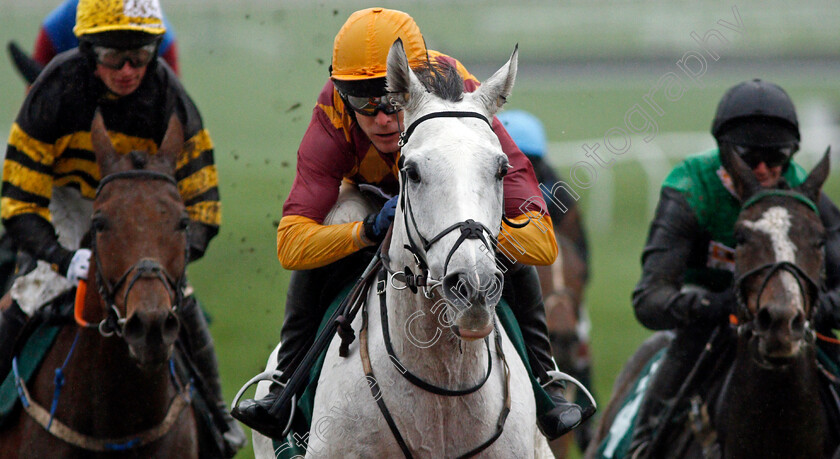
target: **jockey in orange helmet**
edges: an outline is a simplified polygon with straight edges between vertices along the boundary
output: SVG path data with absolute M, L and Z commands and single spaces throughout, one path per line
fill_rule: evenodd
M 455 68 L 462 77 L 466 91 L 474 91 L 479 83 L 457 60 L 427 48 L 418 26 L 407 13 L 381 8 L 369 8 L 352 13 L 335 37 L 330 77 L 318 97 L 311 121 L 298 150 L 296 177 L 284 206 L 277 234 L 278 257 L 283 267 L 293 270 L 288 293 L 278 361 L 282 382 L 287 381 L 302 356 L 312 344 L 320 321 L 329 303 L 343 284 L 356 277 L 373 255 L 372 250 L 383 238 L 394 217 L 396 198 L 389 199 L 381 209 L 361 221 L 331 225 L 324 224 L 324 219 L 337 202 L 342 182 L 375 185 L 392 197 L 398 193 L 398 161 L 402 113 L 386 102 L 386 60 L 390 47 L 398 38 L 402 40 L 410 65 L 430 61 Z M 511 304 L 531 353 L 534 373 L 547 381 L 547 372 L 555 369 L 547 334 L 545 316 L 535 264 L 550 265 L 558 255 L 553 231 L 543 232 L 533 224 L 518 229 L 506 225 L 498 240 L 501 246 L 521 255 L 506 276 L 505 296 Z M 549 219 L 530 163 L 516 146 L 498 120 L 493 119 L 493 128 L 512 166 L 504 179 L 505 213 L 516 222 L 525 222 L 531 215 Z M 259 400 L 245 400 L 231 411 L 235 418 L 270 437 L 278 437 L 289 418 L 276 418 L 271 412 L 290 412 L 273 406 L 283 389 L 275 383 L 269 395 Z M 555 438 L 577 426 L 583 417 L 580 407 L 565 400 L 558 384 L 548 388 L 556 405 L 551 411 L 540 413 L 539 426 L 548 437 Z M 526 250 L 513 250 L 512 237 Z

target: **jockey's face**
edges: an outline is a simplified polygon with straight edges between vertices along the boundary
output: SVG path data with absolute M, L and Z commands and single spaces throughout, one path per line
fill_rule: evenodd
M 129 62 L 125 61 L 120 69 L 116 69 L 110 68 L 101 64 L 97 63 L 96 67 L 95 74 L 106 86 L 110 91 L 119 96 L 125 96 L 131 94 L 138 88 L 142 81 L 147 69 L 146 65 L 136 68 L 131 66 Z
M 357 112 L 356 119 L 360 127 L 373 144 L 376 149 L 383 153 L 396 153 L 400 148 L 398 144 L 399 140 L 400 130 L 403 120 L 403 111 L 388 115 L 383 111 L 379 110 L 375 115 L 371 116 L 363 115 Z
M 776 187 L 782 174 L 782 166 L 778 166 L 768 167 L 766 163 L 762 161 L 759 164 L 752 168 L 752 170 L 756 178 L 760 183 L 763 188 L 772 188 Z

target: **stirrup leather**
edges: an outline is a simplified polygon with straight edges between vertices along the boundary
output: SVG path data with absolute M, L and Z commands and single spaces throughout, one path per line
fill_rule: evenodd
M 269 381 L 279 385 L 284 388 L 286 387 L 286 383 L 281 381 L 281 379 L 283 372 L 279 370 L 268 370 L 254 376 L 241 387 L 233 399 L 230 409 L 231 411 L 238 406 L 240 400 L 248 388 L 253 385 L 263 381 Z M 281 437 L 286 437 L 291 430 L 297 405 L 297 395 L 293 395 L 291 400 L 289 420 L 283 430 Z

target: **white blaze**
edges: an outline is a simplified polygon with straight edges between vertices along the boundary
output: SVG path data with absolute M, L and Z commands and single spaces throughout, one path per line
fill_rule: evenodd
M 791 226 L 790 215 L 786 209 L 782 207 L 776 206 L 770 208 L 764 212 L 759 220 L 753 221 L 746 221 L 743 223 L 747 228 L 767 234 L 770 237 L 777 262 L 785 261 L 795 263 L 795 256 L 797 248 L 790 238 L 789 233 Z M 789 273 L 786 272 L 781 274 L 783 284 L 794 300 L 801 303 L 801 294 L 799 290 L 799 285 L 795 278 Z

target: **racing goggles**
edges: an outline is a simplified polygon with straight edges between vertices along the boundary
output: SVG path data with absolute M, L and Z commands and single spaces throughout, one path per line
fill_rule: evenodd
M 367 116 L 375 116 L 380 110 L 387 115 L 392 115 L 401 110 L 390 103 L 387 95 L 374 97 L 365 97 L 353 96 L 345 94 L 341 94 L 343 99 L 350 108 L 359 114 Z
M 97 63 L 109 68 L 116 70 L 122 69 L 127 61 L 132 68 L 140 68 L 148 65 L 155 56 L 156 44 L 152 43 L 135 49 L 119 49 L 100 46 L 93 46 L 93 52 L 95 53 Z
M 791 157 L 797 149 L 796 145 L 790 145 L 782 147 L 763 147 L 759 148 L 736 145 L 731 145 L 733 150 L 751 169 L 755 169 L 763 161 L 768 168 L 782 166 L 788 163 Z

